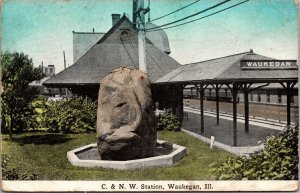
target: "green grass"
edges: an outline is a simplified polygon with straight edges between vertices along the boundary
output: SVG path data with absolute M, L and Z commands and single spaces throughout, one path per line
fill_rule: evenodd
M 16 168 L 17 172 L 25 172 L 28 174 L 35 173 L 41 176 L 42 180 L 207 180 L 212 179 L 212 175 L 209 171 L 209 165 L 214 162 L 220 161 L 224 161 L 230 154 L 222 150 L 216 149 L 209 149 L 208 145 L 182 132 L 158 131 L 158 138 L 187 147 L 187 156 L 172 166 L 166 167 L 157 167 L 145 169 L 140 169 L 125 171 L 111 169 L 97 168 L 85 168 L 72 166 L 67 159 L 67 152 L 73 149 L 92 143 L 96 142 L 95 134 L 76 134 L 78 135 L 69 134 L 65 135 L 61 134 L 37 133 L 27 133 L 15 135 L 13 141 L 9 141 L 7 135 L 2 135 L 2 153 L 11 156 L 10 166 Z

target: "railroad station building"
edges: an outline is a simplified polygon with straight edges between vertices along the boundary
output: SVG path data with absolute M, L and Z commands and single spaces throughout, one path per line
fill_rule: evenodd
M 158 104 L 158 109 L 172 109 L 172 113 L 176 115 L 182 123 L 184 116 L 183 109 L 184 105 L 194 107 L 200 110 L 201 133 L 205 132 L 204 125 L 205 125 L 204 114 L 205 110 L 216 112 L 216 121 L 219 125 L 219 114 L 223 112 L 232 114 L 232 145 L 237 147 L 237 115 L 243 115 L 245 124 L 245 133 L 249 132 L 249 117 L 260 117 L 282 121 L 288 125 L 297 121 L 298 113 L 298 66 L 296 60 L 279 60 L 258 54 L 252 50 L 218 58 L 184 65 L 179 64 L 176 60 L 169 56 L 171 52 L 167 35 L 163 30 L 157 30 L 146 34 L 146 56 L 147 72 L 152 82 L 152 92 L 154 104 Z M 97 99 L 101 79 L 114 69 L 120 66 L 125 66 L 131 68 L 138 68 L 138 49 L 137 30 L 133 27 L 132 23 L 125 14 L 120 18 L 120 14 L 112 14 L 112 27 L 107 33 L 97 32 L 73 32 L 73 54 L 74 64 L 44 82 L 46 87 L 69 88 L 74 95 L 86 95 L 92 98 Z M 147 22 L 146 27 L 152 28 L 156 25 Z

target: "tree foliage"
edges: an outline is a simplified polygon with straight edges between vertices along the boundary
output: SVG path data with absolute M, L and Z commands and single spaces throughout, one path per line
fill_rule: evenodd
M 264 150 L 252 154 L 248 157 L 228 157 L 227 161 L 223 163 L 212 164 L 212 171 L 215 175 L 217 179 L 224 180 L 239 180 L 243 179 L 254 180 L 298 180 L 298 164 L 299 160 L 298 153 L 298 126 L 296 127 L 289 127 L 285 130 L 279 133 L 278 135 L 269 137 L 265 144 Z
M 38 91 L 34 88 L 29 86 L 29 83 L 35 80 L 41 79 L 43 76 L 42 70 L 38 68 L 34 68 L 33 65 L 32 59 L 29 59 L 28 56 L 17 52 L 13 53 L 5 52 L 2 56 L 1 64 L 2 76 L 1 80 L 4 91 L 1 96 L 2 100 L 2 120 L 5 121 L 2 125 L 2 132 L 11 132 L 12 134 L 13 130 L 20 131 L 25 129 L 26 123 L 26 119 L 30 116 L 29 105 L 34 98 Z

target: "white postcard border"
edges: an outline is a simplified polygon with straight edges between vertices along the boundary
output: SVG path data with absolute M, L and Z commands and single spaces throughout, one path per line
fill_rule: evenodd
M 134 191 L 138 192 L 145 191 L 294 191 L 298 190 L 298 181 L 294 180 L 280 180 L 276 181 L 272 180 L 265 180 L 261 181 L 253 180 L 245 180 L 243 181 L 2 181 L 1 185 L 1 189 L 5 191 L 24 192 L 41 192 L 45 191 L 49 192 L 60 191 L 66 192 L 91 191 L 107 192 L 124 191 Z

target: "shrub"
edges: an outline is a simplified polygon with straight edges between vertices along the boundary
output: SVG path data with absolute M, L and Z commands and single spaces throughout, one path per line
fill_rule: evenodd
M 7 155 L 2 154 L 1 157 L 2 160 L 1 161 L 2 177 L 3 180 L 16 180 L 18 179 L 18 175 L 15 169 L 16 168 L 10 168 L 8 167 L 10 159 Z
M 299 159 L 298 154 L 298 126 L 296 127 L 289 127 L 275 136 L 272 136 L 267 139 L 264 150 L 252 154 L 248 157 L 228 157 L 227 161 L 223 163 L 213 164 L 213 168 L 212 171 L 215 175 L 217 179 L 224 180 L 239 180 L 243 179 L 254 180 L 297 180 L 298 178 L 298 163 Z
M 22 173 L 18 173 L 16 169 L 10 166 L 10 162 L 11 158 L 4 154 L 2 154 L 1 159 L 2 157 L 1 163 L 2 175 L 2 179 L 5 180 L 35 180 L 42 179 L 41 175 L 35 174 L 36 173 L 29 174 L 28 172 Z
M 48 130 L 47 126 L 48 116 L 48 112 L 52 106 L 47 100 L 48 99 L 44 98 L 39 97 L 31 103 L 31 108 L 32 114 L 30 119 L 29 120 L 28 118 L 27 125 L 28 130 L 43 130 L 47 131 Z
M 97 106 L 95 102 L 88 98 L 76 97 L 69 100 L 65 101 L 54 102 L 52 107 L 48 114 L 49 118 L 48 126 L 51 131 L 65 133 L 86 133 L 95 132 L 96 120 Z
M 97 104 L 88 98 L 80 97 L 75 97 L 68 100 L 53 101 L 49 102 L 45 100 L 38 100 L 33 102 L 32 104 L 34 115 L 33 115 L 30 123 L 30 127 L 36 130 L 44 130 L 49 132 L 70 133 L 88 133 L 95 132 L 97 107 Z
M 160 130 L 175 131 L 179 131 L 180 129 L 180 124 L 176 116 L 170 113 L 166 113 L 158 116 L 158 120 L 157 129 Z

